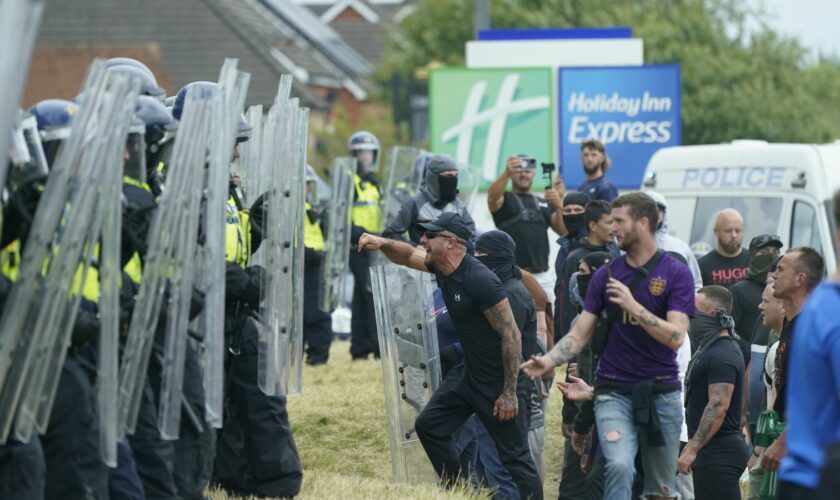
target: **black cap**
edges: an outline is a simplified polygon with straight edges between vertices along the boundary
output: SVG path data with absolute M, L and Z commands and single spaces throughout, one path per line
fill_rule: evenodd
M 749 247 L 749 252 L 753 253 L 758 250 L 765 247 L 772 246 L 778 249 L 782 248 L 784 246 L 779 236 L 765 234 L 754 237 L 751 241 Z
M 433 222 L 420 223 L 419 226 L 426 230 L 436 232 L 447 231 L 464 240 L 470 240 L 473 234 L 471 230 L 459 213 L 453 212 L 444 212 Z

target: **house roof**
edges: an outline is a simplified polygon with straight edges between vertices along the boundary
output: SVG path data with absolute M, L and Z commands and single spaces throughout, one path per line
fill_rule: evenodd
M 45 61 L 64 55 L 81 67 L 78 81 L 73 84 L 53 81 L 54 88 L 80 87 L 81 79 L 93 56 L 108 57 L 133 53 L 159 76 L 160 83 L 170 96 L 187 83 L 198 80 L 215 81 L 225 57 L 239 58 L 239 69 L 252 74 L 247 103 L 269 105 L 274 101 L 280 74 L 291 73 L 296 77 L 292 92 L 306 106 L 325 109 L 328 105 L 316 87 L 352 88 L 357 98 L 367 98 L 362 72 L 350 73 L 334 62 L 324 46 L 310 40 L 317 27 L 293 23 L 265 5 L 269 0 L 150 0 L 136 1 L 90 0 L 47 0 L 30 80 L 43 77 Z M 48 84 L 34 83 L 43 93 Z M 284 0 L 270 0 L 279 3 L 285 9 Z M 58 50 L 67 47 L 71 52 Z

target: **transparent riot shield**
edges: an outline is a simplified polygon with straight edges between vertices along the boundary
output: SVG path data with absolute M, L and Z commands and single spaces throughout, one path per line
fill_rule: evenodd
M 194 254 L 180 247 L 195 242 L 199 203 L 203 184 L 201 177 L 206 156 L 212 103 L 191 92 L 186 97 L 184 110 L 173 149 L 167 180 L 167 188 L 160 198 L 150 226 L 148 249 L 144 263 L 141 283 L 121 358 L 119 385 L 119 435 L 134 433 L 140 401 L 162 305 L 168 289 L 169 306 L 178 308 L 178 314 L 189 311 L 188 303 L 184 305 L 184 294 L 174 294 L 170 285 L 177 280 L 191 279 L 194 272 L 192 260 Z M 167 322 L 175 317 L 171 311 L 167 311 Z M 192 239 L 186 238 L 183 233 L 191 231 Z M 181 259 L 187 255 L 191 257 L 185 262 Z M 181 286 L 181 290 L 188 288 L 191 294 L 191 287 Z M 182 333 L 186 335 L 185 324 Z
M 477 195 L 481 182 L 481 167 L 473 165 L 458 163 L 458 197 L 466 206 L 469 211 L 473 213 L 478 210 L 483 210 L 483 207 L 474 206 L 477 202 Z
M 263 105 L 256 105 L 250 107 L 246 113 L 246 120 L 252 131 L 249 140 L 239 146 L 240 157 L 236 166 L 236 171 L 239 177 L 245 203 L 249 208 L 265 190 L 263 185 L 268 176 L 262 172 L 260 159 L 262 147 Z
M 217 429 L 222 427 L 225 338 L 224 334 L 225 292 L 225 258 L 226 210 L 230 169 L 241 112 L 247 91 L 250 75 L 238 71 L 236 59 L 227 59 L 221 69 L 218 92 L 213 101 L 213 117 L 210 128 L 210 151 L 203 216 L 205 242 L 200 248 L 196 278 L 198 287 L 204 293 L 204 309 L 197 320 L 199 331 L 203 334 L 205 359 L 204 378 L 206 420 Z M 182 396 L 183 358 L 186 347 L 186 332 L 175 331 L 178 338 L 178 351 L 170 353 L 178 357 L 180 369 L 164 373 L 164 383 L 161 397 L 169 400 L 166 406 L 161 405 L 161 421 L 169 436 L 177 433 L 180 414 L 180 401 Z
M 37 419 L 39 431 L 45 429 L 81 295 L 80 289 L 94 251 L 102 221 L 104 194 L 112 178 L 119 176 L 113 165 L 119 165 L 138 86 L 124 78 L 116 78 L 109 85 L 103 61 L 97 60 L 91 65 L 82 90 L 82 106 L 74 119 L 70 134 L 55 161 L 36 212 L 22 258 L 19 276 L 6 303 L 0 326 L 0 441 L 5 441 L 16 415 L 18 419 L 16 433 L 21 440 L 28 441 Z
M 418 191 L 423 182 L 423 171 L 415 171 L 415 161 L 420 155 L 428 152 L 419 148 L 404 146 L 395 146 L 390 151 L 389 158 L 384 175 L 384 188 L 380 202 L 384 221 L 386 226 L 397 216 L 404 202 L 414 196 Z
M 436 482 L 437 477 L 414 430 L 414 421 L 439 385 L 441 378 L 436 326 L 434 318 L 433 284 L 431 275 L 392 264 L 374 266 L 370 269 L 379 340 L 392 463 L 393 481 L 398 482 Z
M 354 159 L 347 157 L 334 159 L 330 174 L 331 190 L 332 196 L 326 219 L 326 232 L 325 250 L 322 268 L 323 272 L 321 291 L 319 295 L 321 300 L 320 307 L 323 311 L 329 312 L 335 309 L 343 300 L 347 274 L 352 226 L 351 209 L 353 200 L 354 180 L 356 169 L 356 163 Z
M 113 166 L 122 164 L 126 141 L 139 91 L 139 80 L 129 81 L 128 77 L 109 77 L 99 100 L 87 95 L 80 96 L 80 107 L 93 106 L 97 113 L 96 121 L 91 124 L 96 128 L 87 131 L 90 141 L 83 156 L 52 245 L 52 250 L 44 276 L 44 286 L 39 298 L 41 306 L 32 330 L 39 332 L 39 342 L 34 347 L 34 356 L 38 361 L 27 375 L 15 424 L 15 436 L 22 441 L 29 440 L 34 429 L 42 433 L 46 431 L 66 354 L 70 345 L 76 316 L 82 297 L 85 293 L 85 283 L 104 242 L 110 251 L 119 246 L 119 233 L 109 235 L 102 241 L 102 228 L 109 209 L 119 203 L 121 188 L 121 170 Z M 104 312 L 107 318 L 117 316 L 119 311 L 112 309 Z M 88 300 L 96 302 L 100 296 L 86 296 Z M 106 302 L 106 306 L 117 307 L 117 301 Z
M 0 186 L 6 186 L 7 161 L 12 127 L 16 118 L 24 84 L 26 80 L 29 65 L 43 8 L 43 3 L 26 0 L 4 0 L 0 5 L 0 86 L 3 90 L 0 94 L 0 159 L 4 159 L 0 165 Z
M 113 468 L 117 466 L 118 418 L 117 408 L 119 372 L 119 333 L 120 317 L 121 243 L 122 226 L 121 179 L 116 182 L 112 181 L 105 206 L 105 217 L 100 238 L 100 298 L 99 302 L 100 330 L 97 361 L 96 403 L 99 420 L 99 447 L 100 457 L 106 465 Z M 145 128 L 141 122 L 138 129 L 131 129 L 132 133 L 142 134 Z
M 305 211 L 305 181 L 308 110 L 299 108 L 297 99 L 281 100 L 279 96 L 269 112 L 264 132 L 264 161 L 269 162 L 266 169 L 271 172 L 269 186 L 265 194 L 268 208 L 265 227 L 266 231 L 262 246 L 266 276 L 263 322 L 260 326 L 258 365 L 258 381 L 261 389 L 268 395 L 299 393 L 301 389 L 302 359 L 303 255 L 303 219 Z

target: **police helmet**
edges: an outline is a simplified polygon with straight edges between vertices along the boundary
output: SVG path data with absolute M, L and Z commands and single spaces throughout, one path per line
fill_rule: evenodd
M 125 71 L 125 68 L 131 68 L 138 73 L 142 74 L 141 79 L 142 83 L 141 93 L 160 99 L 165 98 L 165 92 L 158 84 L 156 78 L 150 69 L 143 63 L 135 59 L 122 57 L 108 59 L 105 64 L 109 72 L 116 71 Z
M 113 75 L 119 74 L 123 74 L 140 81 L 140 94 L 160 98 L 166 94 L 158 85 L 154 77 L 143 71 L 135 67 L 126 65 L 118 65 L 108 68 L 108 72 Z
M 378 139 L 372 133 L 365 131 L 358 131 L 351 136 L 348 142 L 348 151 L 352 154 L 357 151 L 368 150 L 378 153 L 380 147 Z
M 42 142 L 65 139 L 69 136 L 71 123 L 74 115 L 78 112 L 78 105 L 70 101 L 61 99 L 48 99 L 39 102 L 32 106 L 27 112 L 35 117 Z
M 355 158 L 358 151 L 373 151 L 373 159 L 371 165 L 360 165 L 361 168 L 368 169 L 375 167 L 378 163 L 380 148 L 379 140 L 371 133 L 367 131 L 358 131 L 352 135 L 348 141 L 348 153 Z
M 200 99 L 210 99 L 216 91 L 218 84 L 213 82 L 205 81 L 197 81 L 186 85 L 177 93 L 172 105 L 172 114 L 175 119 L 180 121 L 185 103 L 186 97 L 188 93 L 199 92 Z M 237 130 L 237 136 L 238 142 L 249 139 L 253 128 L 246 120 L 244 115 L 240 114 L 240 118 Z
M 146 127 L 154 127 L 166 131 L 173 131 L 177 129 L 177 123 L 164 105 L 158 100 L 152 97 L 143 95 L 138 97 L 137 104 L 135 110 L 135 116 L 143 122 Z

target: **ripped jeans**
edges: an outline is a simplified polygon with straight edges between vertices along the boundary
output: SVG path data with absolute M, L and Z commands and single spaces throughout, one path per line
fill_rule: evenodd
M 647 427 L 638 427 L 634 424 L 631 398 L 614 392 L 595 395 L 595 413 L 599 439 L 599 443 L 606 459 L 605 483 L 604 498 L 624 500 L 631 499 L 631 491 L 635 471 L 634 462 L 637 451 L 641 446 L 641 456 L 644 473 L 644 496 L 669 496 L 675 498 L 679 497 L 676 488 L 676 467 L 680 443 L 679 436 L 683 418 L 680 390 L 654 395 L 654 402 L 666 446 L 655 447 L 647 445 Z

